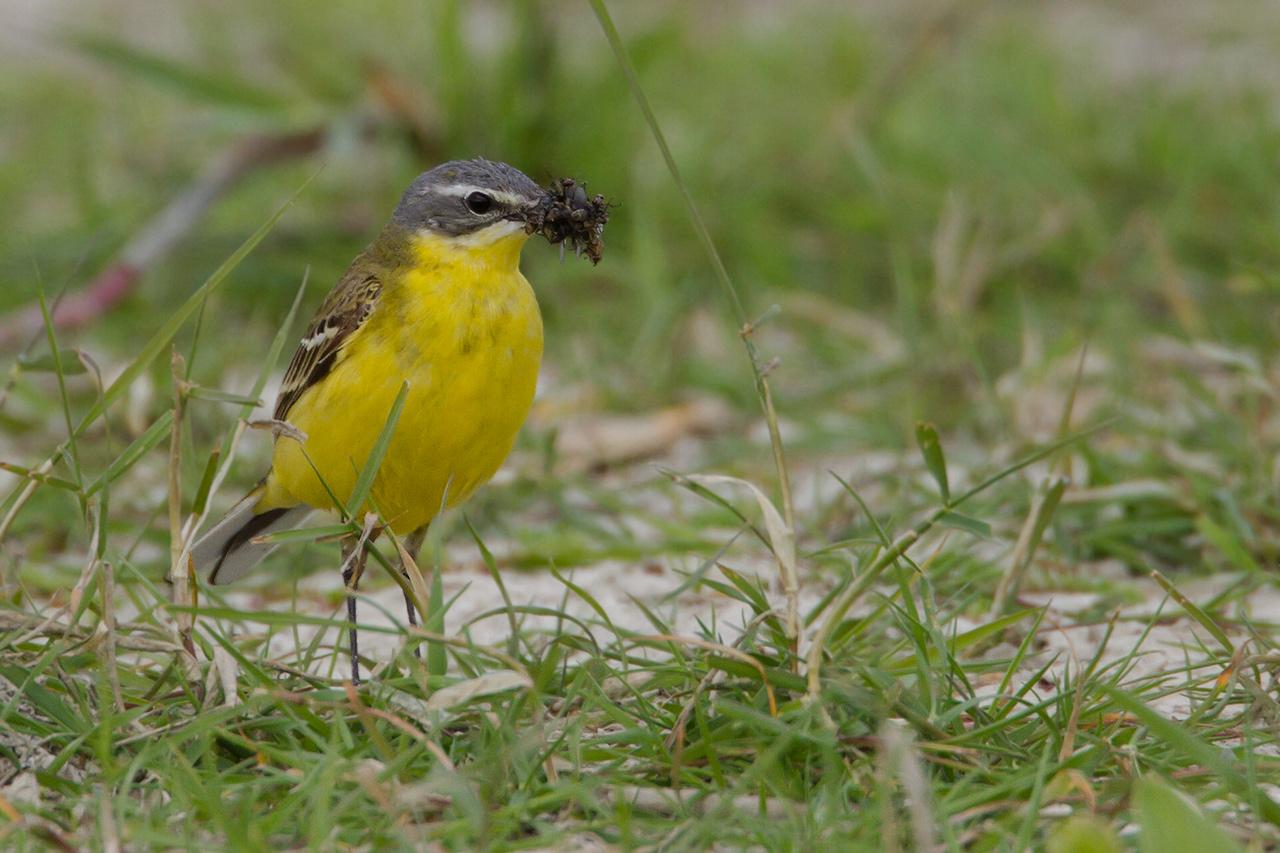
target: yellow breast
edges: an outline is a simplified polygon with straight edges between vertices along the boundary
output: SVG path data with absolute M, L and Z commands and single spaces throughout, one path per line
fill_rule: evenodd
M 414 265 L 385 284 L 373 314 L 352 336 L 330 374 L 300 398 L 289 414 L 289 421 L 306 435 L 306 442 L 279 438 L 262 508 L 303 503 L 327 510 L 334 505 L 329 492 L 345 503 L 382 429 L 403 381 L 409 381 L 408 396 L 372 490 L 373 502 L 397 533 L 407 533 L 430 521 L 442 509 L 460 503 L 495 473 L 509 452 L 533 399 L 542 350 L 542 321 L 532 289 L 517 267 L 525 235 L 518 232 L 470 245 L 437 237 L 414 238 Z

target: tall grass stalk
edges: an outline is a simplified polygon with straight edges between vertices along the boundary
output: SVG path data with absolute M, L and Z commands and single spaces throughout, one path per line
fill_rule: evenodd
M 696 234 L 713 268 L 716 278 L 727 297 L 739 328 L 739 335 L 752 370 L 756 392 L 767 425 L 782 505 L 782 513 L 788 530 L 795 536 L 795 510 L 785 452 L 768 376 L 773 363 L 763 363 L 754 342 L 755 325 L 749 316 L 671 151 L 661 127 L 644 91 L 623 41 L 603 0 L 589 0 L 593 10 L 659 149 L 668 170 L 681 195 Z M 793 627 L 798 623 L 797 608 L 798 589 L 788 583 L 788 624 Z M 780 565 L 779 570 L 785 578 L 789 569 Z M 791 637 L 793 647 L 798 643 L 798 637 Z

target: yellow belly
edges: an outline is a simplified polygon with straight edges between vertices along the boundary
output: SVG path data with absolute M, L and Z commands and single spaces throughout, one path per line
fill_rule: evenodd
M 376 310 L 354 335 L 330 374 L 300 398 L 289 414 L 289 421 L 306 435 L 305 444 L 286 437 L 278 439 L 261 509 L 302 503 L 323 509 L 333 509 L 334 497 L 345 504 L 384 425 L 403 381 L 410 382 L 406 401 L 372 489 L 372 503 L 398 534 L 416 530 L 444 509 L 460 503 L 496 472 L 509 452 L 533 399 L 542 350 L 542 324 L 534 293 L 514 262 L 495 270 L 490 263 L 440 263 L 428 257 L 393 287 L 385 286 Z

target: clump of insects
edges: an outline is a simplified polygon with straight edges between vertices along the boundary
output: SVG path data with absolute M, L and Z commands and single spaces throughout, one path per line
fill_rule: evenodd
M 603 231 L 608 218 L 610 206 L 603 195 L 588 196 L 584 185 L 571 178 L 562 178 L 554 181 L 546 187 L 550 197 L 529 220 L 527 226 L 529 233 L 543 235 L 551 244 L 561 244 L 562 254 L 566 245 L 572 247 L 576 254 L 585 255 L 596 265 L 603 255 Z

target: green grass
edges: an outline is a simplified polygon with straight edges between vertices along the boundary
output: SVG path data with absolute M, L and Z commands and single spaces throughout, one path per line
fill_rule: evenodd
M 250 132 L 327 127 L 321 155 L 257 172 L 238 185 L 118 309 L 81 334 L 42 333 L 12 364 L 0 409 L 0 459 L 11 473 L 0 508 L 0 842 L 7 848 L 574 848 L 592 839 L 625 848 L 915 849 L 1187 850 L 1277 844 L 1280 809 L 1263 784 L 1277 777 L 1276 625 L 1257 601 L 1275 594 L 1277 430 L 1275 408 L 1280 135 L 1264 77 L 1220 81 L 1205 71 L 1116 77 L 1098 57 L 1068 47 L 1043 14 L 999 5 L 936 20 L 921 12 L 860 16 L 818 3 L 776 17 L 715 19 L 695 6 L 608 5 L 654 118 L 648 122 L 590 4 L 527 2 L 478 11 L 462 3 L 236 3 L 173 10 L 178 40 L 135 38 L 128 15 L 89 5 L 45 60 L 0 76 L 0 105 L 19 119 L 0 134 L 0 306 L 52 299 L 96 270 L 219 151 Z M 194 608 L 166 582 L 175 535 L 226 505 L 261 474 L 270 442 L 243 425 L 304 320 L 424 161 L 403 127 L 360 138 L 353 116 L 378 110 L 367 80 L 374 62 L 408 91 L 440 156 L 501 156 L 541 177 L 572 173 L 618 201 L 597 269 L 531 244 L 525 258 L 548 324 L 547 407 L 526 430 L 507 479 L 438 523 L 422 554 L 425 629 L 407 635 L 393 610 L 364 629 L 397 640 L 397 655 L 356 692 L 343 683 L 341 601 L 310 580 L 339 565 L 332 518 L 294 536 L 246 588 L 201 589 Z M 557 433 L 567 412 L 635 414 L 706 395 L 730 404 L 733 424 L 646 463 L 567 474 Z M 1210 33 L 1190 17 L 1180 25 L 1198 45 L 1265 46 L 1269 24 L 1241 3 Z M 383 540 L 370 561 L 369 587 L 391 586 L 395 549 Z M 496 590 L 485 611 L 452 596 L 470 573 Z M 1159 44 L 1170 22 L 1139 4 L 1127 14 Z M 1087 593 L 1073 613 L 1037 606 L 1036 593 Z M 795 560 L 797 643 L 779 575 Z M 772 437 L 762 414 L 758 374 L 765 374 L 779 426 Z M 614 587 L 644 575 L 653 569 L 622 615 Z M 654 143 L 660 127 L 679 180 Z

